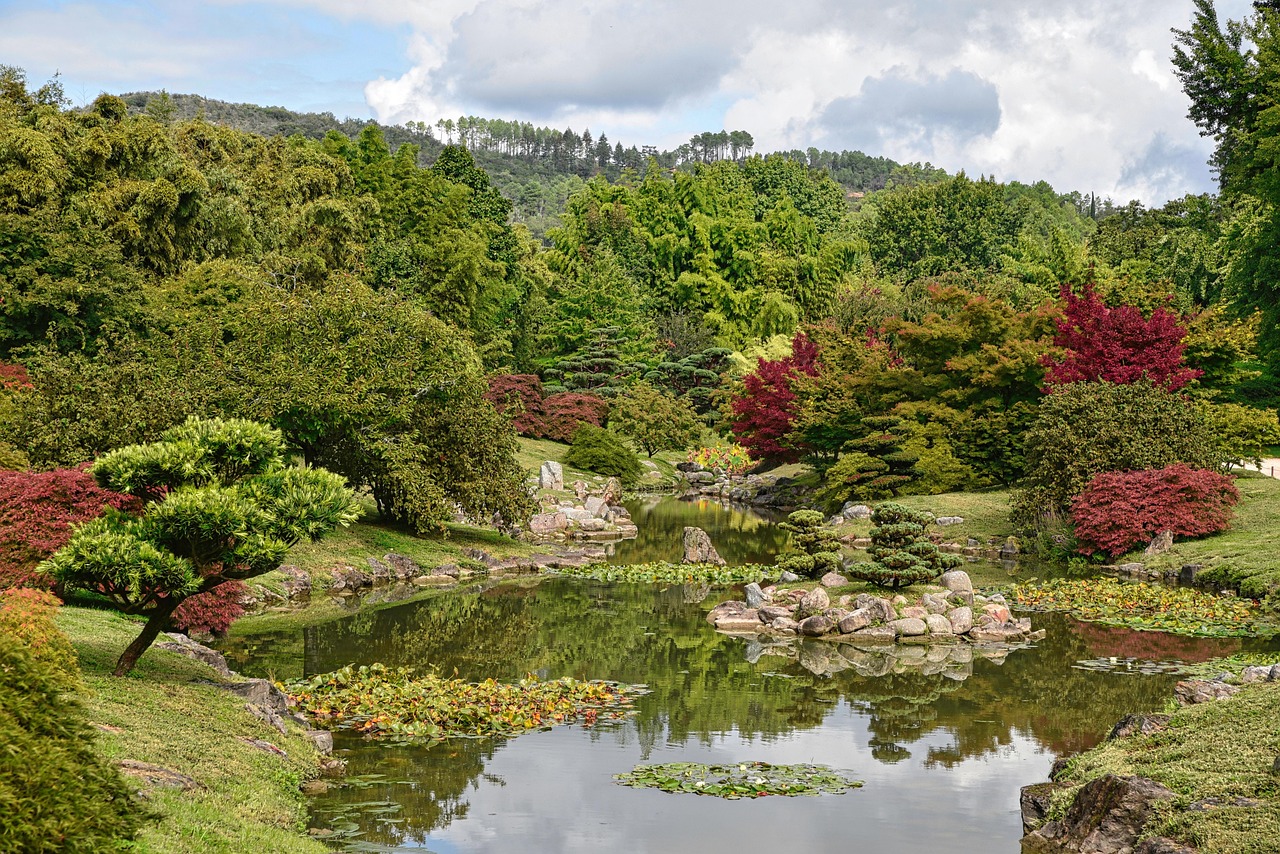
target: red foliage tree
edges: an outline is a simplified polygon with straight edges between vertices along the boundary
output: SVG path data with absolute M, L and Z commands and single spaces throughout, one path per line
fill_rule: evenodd
M 1094 477 L 1085 491 L 1072 502 L 1071 514 L 1081 554 L 1103 551 L 1114 557 L 1149 541 L 1157 533 L 1170 530 L 1175 536 L 1198 537 L 1218 532 L 1227 527 L 1240 496 L 1230 477 L 1212 471 L 1192 469 L 1184 463 L 1157 470 L 1102 473 Z
M 1183 365 L 1183 340 L 1187 332 L 1175 314 L 1159 307 L 1146 319 L 1135 306 L 1126 305 L 1110 308 L 1103 304 L 1091 285 L 1087 285 L 1079 297 L 1065 284 L 1060 291 L 1065 305 L 1063 318 L 1059 320 L 1054 344 L 1069 351 L 1062 358 L 1046 357 L 1043 363 L 1047 368 L 1046 381 L 1050 387 L 1083 381 L 1104 381 L 1116 384 L 1130 384 L 1146 376 L 1155 384 L 1172 392 L 1180 389 L 1203 373 Z
M 607 402 L 596 396 L 572 392 L 564 392 L 544 399 L 542 381 L 535 375 L 503 374 L 489 376 L 489 390 L 485 396 L 500 413 L 511 414 L 513 426 L 517 433 L 527 437 L 569 442 L 577 428 L 584 423 L 598 427 L 603 426 L 609 407 Z
M 791 431 L 797 411 L 796 396 L 791 387 L 791 381 L 798 374 L 813 376 L 818 373 L 818 352 L 816 344 L 801 331 L 793 338 L 791 356 L 772 361 L 761 358 L 755 372 L 744 377 L 744 393 L 730 402 L 735 419 L 730 426 L 738 442 L 749 451 L 754 459 L 771 459 L 785 462 L 798 460 L 806 449 L 785 443 L 785 438 Z
M 0 363 L 0 390 L 10 390 L 31 388 L 32 384 L 25 368 L 21 365 L 9 363 Z
M 225 633 L 233 621 L 245 613 L 241 603 L 249 588 L 241 580 L 229 580 L 208 591 L 185 599 L 174 612 L 171 618 L 171 624 L 184 632 L 203 632 L 220 635 Z
M 0 587 L 51 587 L 49 580 L 35 573 L 35 566 L 63 546 L 69 538 L 71 526 L 100 516 L 108 506 L 130 513 L 142 512 L 140 499 L 101 488 L 84 469 L 63 469 L 46 472 L 26 472 L 0 471 Z

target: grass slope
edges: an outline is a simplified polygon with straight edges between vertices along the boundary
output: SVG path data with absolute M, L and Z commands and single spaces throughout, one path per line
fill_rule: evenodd
M 1150 834 L 1166 836 L 1196 845 L 1200 851 L 1221 854 L 1262 854 L 1275 851 L 1280 835 L 1280 785 L 1271 767 L 1280 748 L 1280 683 L 1266 683 L 1248 687 L 1239 694 L 1226 700 L 1188 707 L 1175 712 L 1166 731 L 1110 741 L 1072 759 L 1063 781 L 1082 784 L 1107 774 L 1144 776 L 1163 784 L 1179 795 L 1177 800 L 1163 807 L 1145 830 Z M 1220 799 L 1221 805 L 1195 811 L 1186 809 L 1191 803 L 1208 798 Z M 1238 797 L 1262 802 L 1253 806 L 1234 805 Z M 1059 795 L 1054 804 L 1065 806 L 1067 800 Z
M 184 657 L 155 649 L 146 652 L 132 676 L 120 679 L 108 675 L 118 655 L 139 630 L 139 625 L 111 612 L 63 606 L 57 623 L 73 642 L 83 673 L 82 699 L 92 722 L 111 729 L 101 732 L 96 743 L 109 760 L 130 759 L 164 766 L 195 778 L 203 787 L 192 791 L 161 788 L 147 789 L 148 806 L 159 818 L 141 833 L 136 849 L 141 854 L 188 854 L 192 852 L 282 852 L 286 854 L 321 854 L 327 848 L 305 835 L 305 803 L 298 787 L 317 768 L 317 755 L 310 743 L 295 729 L 285 738 L 245 710 L 243 700 L 206 683 L 220 679 L 211 669 Z M 242 742 L 241 737 L 266 740 L 287 752 L 284 758 Z
M 941 532 L 947 541 L 963 544 L 971 537 L 984 544 L 993 539 L 1003 539 L 1015 534 L 1009 519 L 1011 493 L 1007 491 L 957 492 L 925 496 L 919 495 L 901 496 L 890 500 L 912 509 L 931 512 L 936 516 L 958 516 L 964 519 L 963 523 L 940 528 L 931 528 L 931 532 Z M 853 534 L 866 537 L 873 526 L 869 519 L 848 521 L 838 528 L 842 536 Z M 872 507 L 881 502 L 864 502 Z

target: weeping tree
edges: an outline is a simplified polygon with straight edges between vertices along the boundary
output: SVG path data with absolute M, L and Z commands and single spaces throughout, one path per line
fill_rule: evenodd
M 67 544 L 39 567 L 67 590 L 80 589 L 106 597 L 125 613 L 147 617 L 144 629 L 119 658 L 114 675 L 126 676 L 168 623 L 181 602 L 229 581 L 253 578 L 277 568 L 292 545 L 304 539 L 316 540 L 359 517 L 359 507 L 342 477 L 322 469 L 289 465 L 281 432 L 249 420 L 190 419 L 151 444 L 126 446 L 101 456 L 89 470 L 102 488 L 138 497 L 145 503 L 140 516 L 114 510 L 75 529 Z
M 877 505 L 872 515 L 872 521 L 876 526 L 870 531 L 871 545 L 867 550 L 871 560 L 852 564 L 847 570 L 849 576 L 891 589 L 931 581 L 946 571 L 962 564 L 964 560 L 958 556 L 942 553 L 925 535 L 926 528 L 933 520 L 932 514 L 912 510 L 900 504 L 887 502 Z

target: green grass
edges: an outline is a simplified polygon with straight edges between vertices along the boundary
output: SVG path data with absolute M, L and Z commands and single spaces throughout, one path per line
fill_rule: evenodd
M 561 463 L 564 468 L 564 480 L 567 488 L 576 480 L 580 480 L 588 484 L 603 483 L 607 478 L 594 473 L 569 466 L 564 459 L 569 449 L 568 444 L 553 441 L 518 437 L 517 462 L 532 476 L 537 475 L 543 462 L 550 461 Z M 685 459 L 684 452 L 660 451 L 651 460 L 644 452 L 637 452 L 637 460 L 652 462 L 663 478 L 655 483 L 642 478 L 641 483 L 647 485 L 668 485 L 673 481 L 676 470 L 675 465 Z M 571 488 L 562 492 L 550 493 L 559 497 L 573 497 Z
M 971 537 L 985 545 L 992 539 L 1003 540 L 1015 533 L 1009 519 L 1011 493 L 1007 491 L 989 491 L 985 492 L 961 492 L 924 496 L 902 496 L 891 500 L 912 509 L 932 512 L 936 516 L 959 516 L 965 519 L 964 523 L 945 527 L 932 527 L 929 532 L 941 532 L 945 541 L 963 544 Z M 873 526 L 869 519 L 845 522 L 839 529 L 841 535 L 855 534 L 866 537 Z M 873 508 L 878 502 L 864 502 Z
M 1216 854 L 1261 854 L 1274 851 L 1280 832 L 1280 782 L 1270 769 L 1280 747 L 1280 683 L 1265 683 L 1247 687 L 1234 698 L 1188 707 L 1175 712 L 1166 731 L 1111 741 L 1072 759 L 1063 780 L 1078 785 L 1108 774 L 1145 776 L 1167 786 L 1179 796 L 1176 800 L 1158 807 L 1155 818 L 1147 824 L 1146 833 L 1167 836 Z M 1260 800 L 1262 804 L 1250 807 L 1227 805 L 1200 811 L 1187 811 L 1190 802 L 1213 797 L 1229 804 L 1239 797 Z M 1055 807 L 1066 808 L 1068 795 L 1055 796 Z
M 155 649 L 146 652 L 131 677 L 118 678 L 108 675 L 118 655 L 139 630 L 139 625 L 111 612 L 63 606 L 57 622 L 75 646 L 83 673 L 82 699 L 92 722 L 117 730 L 101 732 L 96 741 L 102 754 L 110 760 L 130 759 L 164 766 L 195 778 L 203 787 L 192 791 L 157 788 L 147 790 L 147 806 L 159 816 L 140 835 L 136 850 L 142 854 L 187 854 L 191 852 L 325 852 L 325 847 L 305 836 L 305 802 L 297 786 L 317 769 L 317 753 L 294 726 L 286 738 L 249 714 L 240 698 L 202 682 L 219 681 L 214 671 L 185 657 Z M 271 754 L 238 740 L 243 737 L 266 740 L 286 751 L 287 758 Z
M 1177 568 L 1187 564 L 1203 564 L 1206 568 L 1206 579 L 1232 588 L 1247 596 L 1260 599 L 1280 589 L 1280 563 L 1275 556 L 1280 553 L 1280 480 L 1253 474 L 1239 476 L 1235 482 L 1241 496 L 1230 528 L 1223 533 L 1194 540 L 1176 542 L 1170 551 L 1158 557 L 1146 558 L 1139 549 L 1119 559 L 1117 563 L 1136 561 L 1156 569 Z

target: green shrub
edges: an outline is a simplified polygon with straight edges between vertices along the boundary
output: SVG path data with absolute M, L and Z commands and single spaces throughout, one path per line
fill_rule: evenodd
M 70 854 L 123 850 L 138 828 L 142 813 L 117 771 L 94 752 L 92 731 L 77 700 L 64 694 L 68 675 L 50 662 L 38 657 L 15 635 L 0 630 L 0 762 L 0 850 L 40 854 L 44 852 Z
M 824 518 L 820 512 L 809 510 L 799 510 L 790 514 L 787 521 L 778 526 L 792 533 L 792 545 L 798 552 L 785 553 L 777 558 L 776 565 L 780 570 L 789 571 L 801 576 L 816 578 L 841 568 L 840 544 L 835 532 L 823 526 Z
M 606 429 L 583 424 L 574 435 L 572 444 L 564 459 L 569 465 L 602 475 L 618 477 L 623 483 L 631 483 L 638 479 L 641 473 L 641 467 L 634 453 L 618 435 Z
M 0 592 L 0 635 L 8 635 L 22 641 L 36 660 L 66 675 L 73 682 L 77 671 L 77 659 L 69 641 L 58 629 L 54 621 L 56 610 L 60 603 L 54 595 L 46 591 L 27 588 L 11 588 Z
M 1143 381 L 1125 385 L 1097 382 L 1076 382 L 1046 396 L 1040 405 L 1039 414 L 1025 438 L 1026 473 L 1024 490 L 1014 499 L 1013 521 L 1024 529 L 1038 526 L 1044 519 L 1066 516 L 1072 499 L 1082 493 L 1094 476 L 1105 472 L 1159 469 L 1183 462 L 1195 469 L 1222 469 L 1226 460 L 1205 412 L 1199 404 Z
M 959 556 L 942 553 L 925 535 L 926 527 L 934 521 L 931 514 L 913 510 L 899 504 L 887 502 L 876 506 L 871 519 L 876 526 L 870 533 L 872 543 L 868 551 L 871 560 L 860 562 L 848 567 L 848 573 L 851 577 L 867 581 L 882 587 L 893 588 L 931 581 L 947 570 L 960 565 L 963 561 Z

